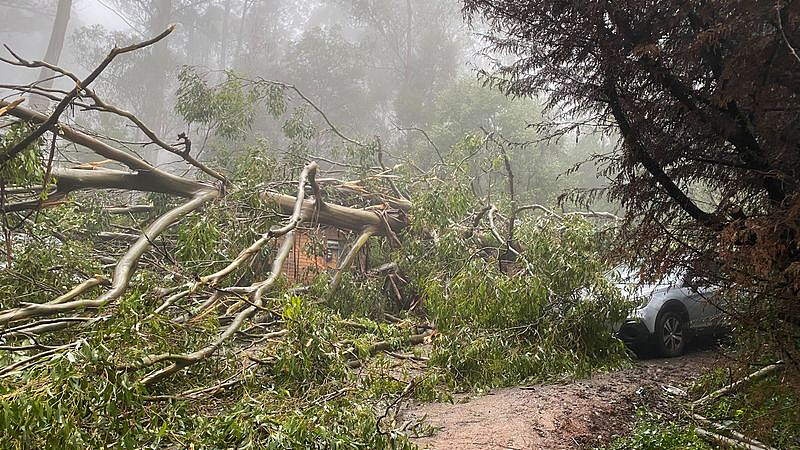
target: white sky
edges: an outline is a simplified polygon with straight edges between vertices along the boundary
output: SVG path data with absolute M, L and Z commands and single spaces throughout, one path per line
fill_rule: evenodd
M 50 0 L 51 7 L 43 13 L 35 13 L 26 15 L 36 22 L 31 24 L 19 23 L 12 31 L 4 30 L 0 27 L 0 44 L 6 44 L 27 59 L 39 59 L 43 57 L 46 50 L 52 26 L 57 0 Z M 130 28 L 119 16 L 103 5 L 106 0 L 73 0 L 72 10 L 66 38 L 67 41 L 60 62 L 75 70 L 79 71 L 72 61 L 70 40 L 72 31 L 82 26 L 96 24 L 101 24 L 107 28 L 117 30 L 125 30 Z M 19 83 L 29 81 L 34 72 L 27 69 L 14 68 L 0 63 L 0 83 Z M 0 14 L 7 5 L 13 8 L 14 1 L 6 4 L 5 0 L 0 0 Z M 5 50 L 0 47 L 0 52 L 6 57 Z
M 73 6 L 73 17 L 81 17 L 86 24 L 102 24 L 107 28 L 115 30 L 125 30 L 130 28 L 119 16 L 114 10 L 113 6 L 102 0 L 78 0 Z

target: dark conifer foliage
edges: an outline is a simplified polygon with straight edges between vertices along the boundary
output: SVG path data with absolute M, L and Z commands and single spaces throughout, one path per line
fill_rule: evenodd
M 800 328 L 800 246 L 800 194 L 798 190 L 800 147 L 800 1 L 621 1 L 465 0 L 465 16 L 488 23 L 487 43 L 490 50 L 512 57 L 485 78 L 512 95 L 549 94 L 551 111 L 561 111 L 560 127 L 586 123 L 620 133 L 617 151 L 597 158 L 611 180 L 608 190 L 583 192 L 573 197 L 588 201 L 604 194 L 626 207 L 625 246 L 645 262 L 654 277 L 678 266 L 691 266 L 715 283 L 736 288 L 744 299 L 733 314 L 763 332 L 767 326 L 781 349 L 795 356 Z

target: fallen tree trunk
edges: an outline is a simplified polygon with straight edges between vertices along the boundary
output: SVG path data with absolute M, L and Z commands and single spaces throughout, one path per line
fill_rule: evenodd
M 307 219 L 314 218 L 318 223 L 346 230 L 360 232 L 368 227 L 375 228 L 374 235 L 384 236 L 388 234 L 387 229 L 393 233 L 401 231 L 407 224 L 399 215 L 385 209 L 380 211 L 370 211 L 328 203 L 324 203 L 317 209 L 314 200 L 304 200 L 302 206 L 303 213 Z M 261 195 L 264 200 L 275 202 L 283 214 L 291 214 L 295 206 L 296 197 L 272 192 L 267 192 Z
M 693 406 L 701 405 L 727 394 L 735 392 L 739 389 L 770 374 L 783 367 L 782 361 L 777 362 L 767 366 L 741 379 L 715 391 L 693 402 Z
M 108 169 L 97 169 L 92 170 L 53 168 L 52 174 L 57 178 L 60 191 L 67 192 L 80 189 L 103 188 L 114 188 L 166 193 L 189 197 L 193 197 L 199 192 L 211 189 L 217 189 L 213 185 L 189 179 L 168 173 L 153 166 L 136 156 L 113 147 L 99 140 L 78 131 L 62 123 L 58 123 L 53 127 L 58 129 L 59 137 L 91 150 L 98 155 L 128 167 L 132 172 Z M 8 111 L 8 115 L 37 124 L 45 123 L 49 116 L 19 106 Z M 10 104 L 0 100 L 0 106 L 5 106 Z

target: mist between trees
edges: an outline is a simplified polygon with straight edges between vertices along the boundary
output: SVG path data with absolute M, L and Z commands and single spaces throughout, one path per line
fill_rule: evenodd
M 624 367 L 630 356 L 611 330 L 635 306 L 616 289 L 609 269 L 625 262 L 650 280 L 687 268 L 724 293 L 743 356 L 783 362 L 795 373 L 798 344 L 796 217 L 798 16 L 794 3 L 741 5 L 722 1 L 696 8 L 670 4 L 590 2 L 379 1 L 179 0 L 15 0 L 0 7 L 14 26 L 0 33 L 6 44 L 0 82 L 0 207 L 3 211 L 3 263 L 0 281 L 2 444 L 19 447 L 152 446 L 393 448 L 410 446 L 409 431 L 425 425 L 394 422 L 401 399 L 441 400 L 456 392 Z M 315 263 L 300 276 L 284 274 L 301 251 Z M 344 237 L 331 245 L 330 229 Z

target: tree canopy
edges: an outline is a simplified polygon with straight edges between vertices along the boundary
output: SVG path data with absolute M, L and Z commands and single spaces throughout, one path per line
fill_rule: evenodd
M 473 20 L 485 20 L 489 25 L 488 48 L 511 59 L 484 76 L 487 82 L 515 96 L 547 95 L 549 109 L 564 119 L 554 129 L 584 126 L 620 132 L 617 150 L 597 157 L 611 182 L 607 189 L 573 193 L 572 198 L 589 201 L 603 195 L 622 204 L 626 211 L 625 224 L 626 246 L 633 242 L 634 256 L 647 261 L 650 275 L 656 276 L 678 267 L 689 266 L 713 283 L 738 289 L 748 300 L 732 313 L 749 325 L 779 327 L 779 340 L 795 349 L 800 323 L 800 260 L 797 237 L 800 230 L 798 179 L 800 164 L 800 62 L 796 49 L 800 43 L 800 2 L 734 1 L 673 2 L 625 1 L 508 1 L 466 0 L 465 13 Z

